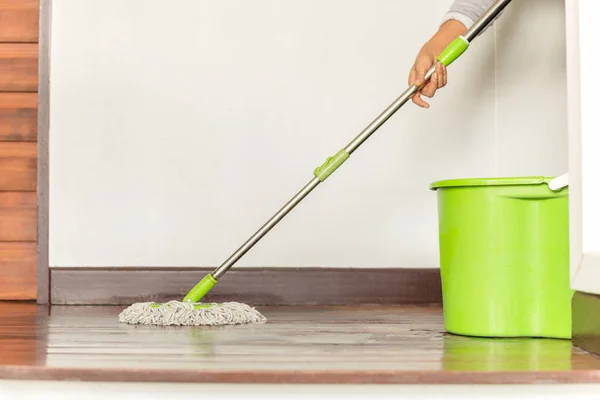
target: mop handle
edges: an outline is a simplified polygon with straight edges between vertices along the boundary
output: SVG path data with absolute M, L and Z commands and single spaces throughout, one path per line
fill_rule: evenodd
M 198 302 L 237 261 L 242 257 L 315 188 L 326 179 L 349 158 L 352 153 L 363 143 L 419 90 L 428 81 L 435 70 L 435 64 L 427 72 L 423 83 L 418 86 L 413 84 L 408 88 L 389 106 L 344 148 L 332 157 L 327 158 L 324 164 L 316 168 L 314 172 L 315 177 L 310 180 L 301 190 L 224 262 L 210 274 L 206 275 L 185 297 L 183 301 Z M 497 0 L 479 20 L 475 22 L 465 34 L 455 39 L 438 57 L 438 61 L 446 66 L 448 66 L 464 53 L 468 48 L 470 44 L 497 15 L 509 4 L 511 0 Z

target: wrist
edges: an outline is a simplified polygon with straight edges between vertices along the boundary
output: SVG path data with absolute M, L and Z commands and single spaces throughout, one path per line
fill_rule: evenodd
M 433 51 L 437 53 L 442 51 L 454 40 L 459 36 L 464 34 L 467 30 L 466 26 L 460 22 L 456 20 L 448 20 L 442 24 L 438 30 L 429 41 L 425 45 Z

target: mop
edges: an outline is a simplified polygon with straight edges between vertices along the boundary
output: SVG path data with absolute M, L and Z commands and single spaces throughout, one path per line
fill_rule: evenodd
M 199 302 L 216 284 L 223 275 L 316 187 L 325 180 L 348 159 L 350 155 L 428 82 L 435 70 L 435 64 L 426 73 L 423 82 L 418 86 L 414 84 L 407 89 L 342 150 L 326 160 L 324 164 L 315 169 L 314 176 L 302 189 L 212 273 L 207 274 L 181 301 L 171 301 L 161 304 L 149 302 L 133 304 L 119 314 L 119 322 L 133 324 L 164 325 L 227 325 L 265 322 L 266 318 L 254 308 L 242 303 L 235 302 L 213 303 L 203 303 Z M 501 12 L 512 0 L 497 0 L 480 19 L 471 26 L 464 35 L 458 37 L 441 53 L 437 60 L 447 67 L 463 54 L 469 47 L 471 43 Z
M 180 302 L 175 300 L 162 304 L 157 304 L 149 302 L 133 304 L 119 314 L 119 321 L 133 324 L 156 325 L 161 325 L 165 326 L 172 325 L 225 325 L 249 323 L 257 323 L 266 321 L 266 318 L 259 312 L 253 308 L 245 304 L 236 302 L 195 304 L 191 302 Z

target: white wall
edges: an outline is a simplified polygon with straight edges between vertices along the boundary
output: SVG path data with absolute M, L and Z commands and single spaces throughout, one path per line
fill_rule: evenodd
M 451 0 L 410 1 L 392 0 L 219 0 L 126 0 L 54 0 L 52 22 L 50 168 L 50 266 L 217 266 L 311 178 L 313 169 L 346 144 L 406 88 L 408 71 L 420 46 L 434 31 Z M 430 267 L 438 265 L 436 198 L 427 186 L 436 179 L 504 175 L 556 175 L 567 171 L 563 0 L 516 0 L 493 29 L 488 30 L 450 70 L 450 85 L 437 95 L 428 111 L 408 103 L 335 173 L 237 264 L 241 266 L 303 266 Z

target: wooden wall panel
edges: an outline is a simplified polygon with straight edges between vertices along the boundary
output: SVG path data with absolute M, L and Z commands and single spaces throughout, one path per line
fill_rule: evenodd
M 0 299 L 5 300 L 33 300 L 36 296 L 36 242 L 25 243 L 12 242 L 0 242 Z
M 38 97 L 37 93 L 6 93 L 0 92 L 0 141 L 37 141 L 37 101 Z
M 37 296 L 37 191 L 38 88 L 38 47 L 40 27 L 40 0 L 0 0 L 0 300 L 35 300 Z
M 37 197 L 35 192 L 0 192 L 0 242 L 24 242 L 28 241 L 35 242 L 37 231 Z M 4 269 L 4 265 L 0 264 L 2 267 L 0 269 Z
M 0 191 L 35 191 L 37 182 L 37 144 L 33 142 L 0 142 Z
M 0 43 L 0 91 L 8 92 L 12 91 L 23 92 L 33 92 L 37 91 L 38 81 L 38 43 Z
M 39 0 L 0 0 L 0 42 L 37 42 L 39 31 Z

